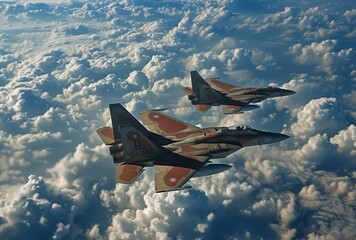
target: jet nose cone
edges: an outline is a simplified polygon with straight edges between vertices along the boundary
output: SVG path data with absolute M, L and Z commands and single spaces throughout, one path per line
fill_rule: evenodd
M 289 136 L 284 134 L 278 133 L 274 133 L 272 137 L 274 143 L 275 142 L 279 142 L 287 139 L 291 137 Z
M 286 96 L 291 95 L 297 93 L 295 91 L 289 90 L 284 90 L 284 95 Z

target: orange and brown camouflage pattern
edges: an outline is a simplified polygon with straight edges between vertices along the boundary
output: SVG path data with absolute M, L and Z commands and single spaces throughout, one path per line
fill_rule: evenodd
M 196 171 L 193 169 L 186 168 L 182 167 L 170 166 L 155 165 L 155 170 L 159 172 L 155 174 L 155 188 L 156 192 L 163 192 L 175 190 L 181 188 L 191 177 Z
M 197 111 L 202 112 L 207 112 L 211 107 L 210 105 L 200 104 L 196 105 L 195 106 Z
M 107 145 L 111 145 L 115 143 L 114 135 L 113 131 L 111 127 L 103 127 L 96 130 L 97 133 L 105 144 Z
M 158 112 L 149 110 L 141 113 L 140 114 L 142 122 L 147 126 L 149 130 L 155 133 L 159 134 L 175 141 L 180 140 L 187 138 L 204 134 L 204 133 L 200 128 L 195 126 L 173 118 Z
M 235 95 L 231 96 L 231 99 L 236 100 L 243 102 L 249 103 L 252 101 L 250 100 L 257 97 L 256 95 L 246 94 L 245 93 L 240 95 Z
M 224 114 L 229 114 L 238 113 L 241 109 L 241 107 L 240 106 L 226 105 L 222 105 L 221 108 Z
M 144 123 L 148 125 L 151 131 L 149 131 L 130 114 L 120 103 L 117 104 L 111 104 L 110 108 L 114 131 L 108 127 L 101 128 L 97 131 L 104 141 L 110 143 L 115 139 L 114 143 L 109 147 L 110 153 L 114 158 L 114 163 L 121 163 L 115 165 L 116 181 L 120 183 L 132 183 L 142 173 L 145 166 L 154 166 L 158 173 L 155 174 L 155 186 L 156 192 L 163 192 L 176 190 L 180 190 L 187 181 L 212 158 L 218 158 L 225 157 L 235 151 L 243 147 L 261 145 L 281 141 L 289 137 L 282 134 L 259 131 L 245 126 L 240 126 L 208 128 L 201 128 L 175 119 L 158 112 L 152 111 L 147 111 L 141 114 Z M 207 172 L 221 172 L 210 170 Z
M 237 86 L 229 84 L 219 81 L 215 79 L 207 79 L 208 83 L 215 89 L 219 91 L 227 94 L 231 97 L 237 95 L 243 95 L 251 93 L 256 92 L 257 88 L 241 88 Z M 252 94 L 248 95 L 252 98 L 257 96 L 256 95 Z M 237 97 L 235 100 L 239 100 Z
M 147 126 L 150 131 L 157 133 L 161 135 L 170 135 L 182 133 L 190 131 L 197 131 L 201 129 L 195 126 L 173 118 L 155 111 L 148 110 L 140 113 L 141 121 L 142 119 L 143 124 Z
M 132 164 L 116 164 L 115 167 L 115 178 L 117 183 L 121 183 L 128 184 L 132 183 L 143 171 L 143 166 L 136 165 Z
M 175 141 L 181 140 L 198 136 L 203 136 L 215 132 L 221 128 L 206 128 L 202 129 L 196 126 L 176 119 L 168 116 L 159 112 L 151 110 L 146 110 L 148 111 L 141 112 L 140 115 L 142 121 L 145 126 L 147 126 L 150 131 L 159 134 Z
M 238 89 L 233 89 L 229 91 L 225 92 L 230 96 L 240 95 L 249 94 L 256 92 L 257 88 L 236 88 Z M 256 95 L 251 95 L 254 96 Z
M 192 88 L 188 87 L 184 87 L 182 88 L 186 95 L 193 95 L 193 91 Z
M 227 106 L 222 109 L 225 114 L 231 114 L 249 111 L 259 108 L 261 106 L 252 104 L 253 103 L 257 103 L 269 98 L 280 97 L 290 95 L 295 93 L 294 91 L 283 89 L 270 85 L 266 88 L 241 88 L 237 86 L 223 82 L 213 78 L 204 80 L 197 71 L 190 71 L 192 88 L 186 87 L 183 88 L 184 92 L 188 95 L 188 99 L 191 101 L 192 105 L 196 106 L 196 110 L 200 112 L 206 112 L 213 106 Z M 228 105 L 239 107 L 234 109 L 227 107 Z
M 197 169 L 188 168 L 186 167 L 172 166 L 158 165 L 154 165 L 155 169 L 159 172 L 155 174 L 155 188 L 156 192 L 162 192 L 174 190 L 181 188 L 192 176 L 196 171 Z M 190 154 L 179 154 L 191 160 L 201 162 L 200 166 L 204 165 L 211 157 L 205 156 L 194 156 Z
M 239 88 L 238 86 L 233 85 L 222 82 L 215 79 L 207 79 L 206 81 L 215 89 L 219 91 L 226 92 L 228 92 L 234 89 Z

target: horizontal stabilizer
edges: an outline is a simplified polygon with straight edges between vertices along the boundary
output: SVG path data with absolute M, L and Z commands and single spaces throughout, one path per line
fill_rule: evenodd
M 115 177 L 116 183 L 130 184 L 136 180 L 144 170 L 143 167 L 143 166 L 131 164 L 115 164 Z
M 212 106 L 208 105 L 198 104 L 200 105 L 195 105 L 197 111 L 202 112 L 207 112 L 211 107 Z
M 182 87 L 182 91 L 183 90 L 185 94 L 189 96 L 189 95 L 193 95 L 193 91 L 192 88 L 188 87 Z
M 107 145 L 111 145 L 115 142 L 113 130 L 111 127 L 103 127 L 96 130 L 97 133 L 105 144 Z
M 241 112 L 239 111 L 241 111 L 242 107 L 241 106 L 227 105 L 221 105 L 221 108 L 224 114 L 233 114 L 240 113 L 238 112 L 243 113 Z

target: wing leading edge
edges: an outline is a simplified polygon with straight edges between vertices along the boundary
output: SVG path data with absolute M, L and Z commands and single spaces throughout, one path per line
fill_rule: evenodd
M 159 112 L 157 112 L 152 110 L 148 110 L 140 113 L 141 119 L 144 125 L 146 125 L 149 129 L 151 131 L 158 134 L 163 135 L 168 135 L 175 134 L 183 132 L 200 130 L 200 128 L 196 126 L 187 123 L 168 116 Z

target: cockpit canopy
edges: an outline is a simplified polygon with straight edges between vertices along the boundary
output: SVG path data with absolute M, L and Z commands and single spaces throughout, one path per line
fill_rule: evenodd
M 218 131 L 218 134 L 222 134 L 231 132 L 231 133 L 235 132 L 236 133 L 249 132 L 247 133 L 253 134 L 254 132 L 255 131 L 251 131 L 251 127 L 247 125 L 243 125 L 245 124 L 241 125 L 234 125 L 230 127 L 224 128 Z
M 241 131 L 248 131 L 252 128 L 250 126 L 246 125 L 235 125 L 231 126 L 227 128 L 222 129 L 218 132 L 222 133 L 224 132 L 227 133 L 225 132 Z
M 269 84 L 268 87 L 268 89 L 274 89 L 279 87 L 277 85 L 272 83 L 273 84 Z
M 234 125 L 227 128 L 230 130 L 240 130 L 238 131 L 246 130 L 250 130 L 251 128 L 250 126 L 246 125 Z

